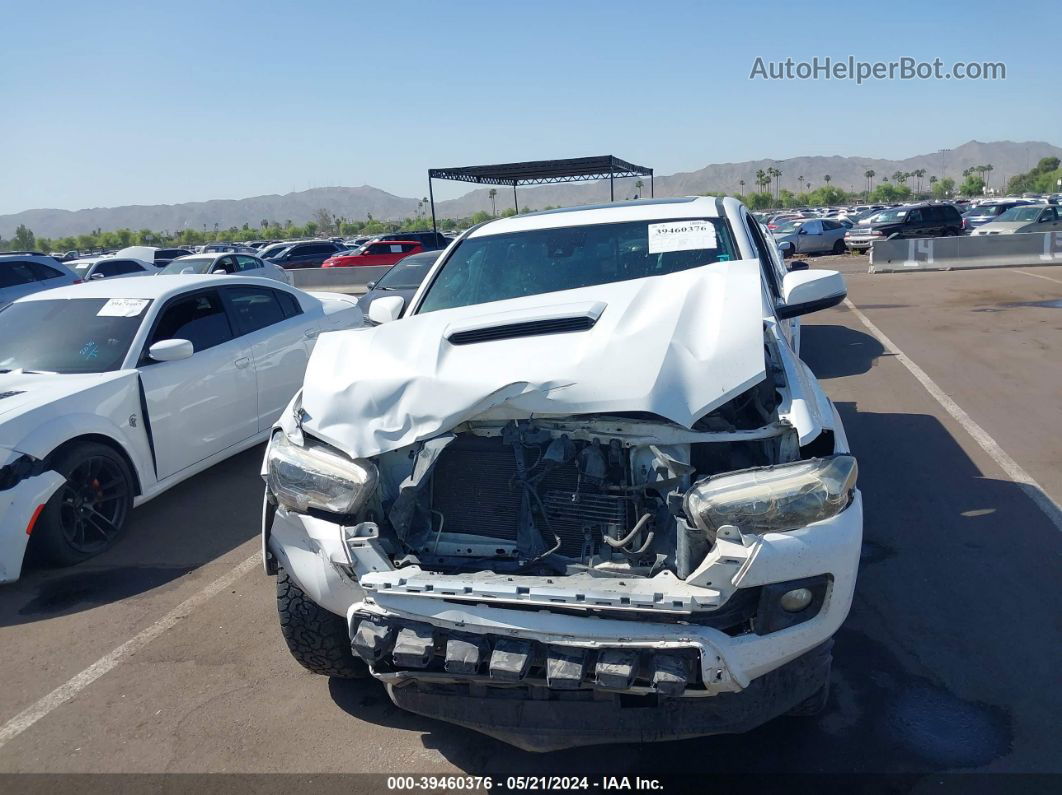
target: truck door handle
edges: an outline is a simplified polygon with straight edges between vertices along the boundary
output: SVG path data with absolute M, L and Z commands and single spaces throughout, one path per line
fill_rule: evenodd
M 251 361 L 249 357 L 240 357 L 234 361 L 235 366 L 241 369 L 245 368 L 249 365 Z

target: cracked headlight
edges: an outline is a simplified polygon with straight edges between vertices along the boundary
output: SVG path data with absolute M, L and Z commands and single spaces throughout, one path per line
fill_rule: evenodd
M 296 445 L 282 431 L 273 435 L 266 457 L 266 483 L 281 505 L 298 512 L 305 512 L 311 508 L 338 514 L 353 514 L 362 506 L 376 487 L 378 471 L 370 461 L 351 459 L 336 449 L 306 437 L 304 446 Z
M 734 525 L 744 532 L 784 531 L 802 527 L 834 516 L 849 504 L 856 483 L 858 470 L 855 458 L 847 454 L 769 467 L 752 469 L 713 476 L 697 483 L 687 492 L 684 502 L 685 513 L 696 526 L 713 536 L 722 525 Z

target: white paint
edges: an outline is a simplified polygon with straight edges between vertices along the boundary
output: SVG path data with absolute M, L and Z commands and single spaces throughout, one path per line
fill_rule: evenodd
M 212 597 L 229 587 L 241 577 L 261 565 L 261 552 L 257 552 L 180 604 L 156 622 L 110 652 L 5 723 L 0 729 L 0 748 L 55 710 L 76 696 L 83 690 L 188 616 Z
M 66 441 L 92 434 L 108 438 L 127 453 L 141 487 L 137 505 L 202 470 L 263 440 L 285 405 L 301 385 L 308 357 L 319 334 L 343 328 L 361 328 L 362 312 L 348 299 L 317 298 L 274 281 L 241 276 L 186 276 L 159 276 L 122 279 L 108 279 L 45 291 L 19 299 L 20 303 L 101 299 L 100 316 L 130 317 L 138 324 L 125 358 L 113 371 L 98 373 L 28 373 L 18 370 L 0 374 L 0 392 L 15 393 L 0 404 L 0 434 L 4 447 L 42 459 Z M 173 298 L 222 283 L 226 286 L 265 288 L 294 297 L 302 311 L 252 332 L 241 335 L 177 361 L 143 364 L 139 358 L 155 320 Z M 19 501 L 18 509 L 0 510 L 0 567 L 7 582 L 19 578 L 27 524 L 37 504 Z M 77 348 L 83 344 L 85 329 L 69 327 L 67 340 Z M 154 445 L 152 451 L 146 430 L 150 423 Z M 237 307 L 230 320 L 236 325 L 241 310 Z M 141 387 L 148 416 L 142 417 Z
M 950 397 L 913 361 L 905 354 L 847 298 L 843 304 L 853 312 L 870 332 L 882 345 L 884 349 L 895 357 L 922 385 L 927 391 L 963 428 L 1006 474 L 1008 478 L 1020 486 L 1058 530 L 1062 532 L 1062 510 L 1046 492 L 1041 485 L 1001 448 L 999 444 Z
M 1032 277 L 1050 281 L 1056 283 L 1062 284 L 1062 280 L 1051 277 L 1022 270 L 1015 270 L 1015 272 Z
M 642 411 L 663 416 L 684 427 L 764 378 L 763 293 L 758 260 L 728 261 L 672 273 L 407 315 L 399 322 L 321 336 L 307 367 L 302 397 L 306 431 L 355 458 L 374 456 L 438 435 L 473 417 L 498 418 Z M 445 339 L 448 329 L 477 328 L 528 317 L 543 318 L 600 303 L 594 327 L 580 332 L 539 335 L 455 345 Z

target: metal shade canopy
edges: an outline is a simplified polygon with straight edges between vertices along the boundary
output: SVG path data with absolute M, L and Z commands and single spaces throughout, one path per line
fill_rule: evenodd
M 433 230 L 437 232 L 432 180 L 443 179 L 490 185 L 512 185 L 514 195 L 514 204 L 518 212 L 516 186 L 521 185 L 534 185 L 597 180 L 608 178 L 610 182 L 610 200 L 614 200 L 614 179 L 638 176 L 650 176 L 650 196 L 654 196 L 653 169 L 633 164 L 610 155 L 600 156 L 461 167 L 429 169 L 429 194 L 432 214 Z

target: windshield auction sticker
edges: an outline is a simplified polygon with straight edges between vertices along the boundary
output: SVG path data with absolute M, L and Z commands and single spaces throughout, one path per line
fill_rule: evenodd
M 107 301 L 97 313 L 97 316 L 104 317 L 135 317 L 140 315 L 144 308 L 149 303 L 149 299 L 119 298 L 112 298 Z
M 678 251 L 710 249 L 716 248 L 716 234 L 714 225 L 711 221 L 697 220 L 686 220 L 648 225 L 648 250 L 649 254 Z

